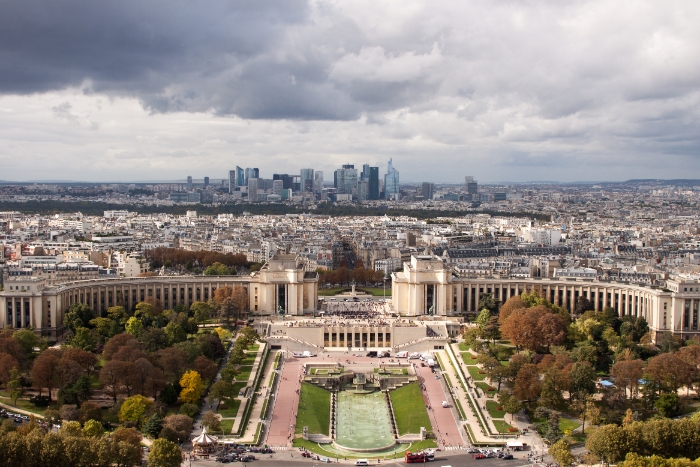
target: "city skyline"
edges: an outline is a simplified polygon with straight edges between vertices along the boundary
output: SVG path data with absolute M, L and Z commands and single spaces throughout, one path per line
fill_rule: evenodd
M 292 173 L 298 167 L 313 167 L 327 174 L 353 159 L 381 167 L 391 157 L 400 168 L 402 180 L 459 183 L 464 172 L 483 182 L 549 180 L 568 182 L 585 180 L 612 181 L 645 178 L 682 178 L 700 169 L 700 120 L 697 113 L 700 85 L 697 21 L 700 9 L 696 2 L 679 1 L 667 6 L 648 0 L 630 4 L 594 0 L 572 3 L 401 2 L 393 3 L 300 1 L 247 5 L 213 1 L 205 7 L 181 4 L 164 16 L 159 2 L 124 2 L 109 8 L 80 0 L 62 9 L 41 0 L 9 3 L 0 22 L 4 56 L 0 90 L 0 178 L 7 180 L 135 180 L 173 180 L 206 167 L 209 176 L 225 178 L 231 166 L 254 166 L 266 173 Z

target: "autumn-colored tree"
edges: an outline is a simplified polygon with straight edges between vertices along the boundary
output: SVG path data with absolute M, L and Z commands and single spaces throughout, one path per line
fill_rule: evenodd
M 183 350 L 173 347 L 168 347 L 155 353 L 155 364 L 162 369 L 166 379 L 171 382 L 177 382 L 188 366 L 188 356 Z
M 191 430 L 193 421 L 189 416 L 182 414 L 176 414 L 167 416 L 163 420 L 163 428 L 168 428 L 174 432 L 179 440 L 183 440 L 187 439 Z
M 138 359 L 133 363 L 131 375 L 134 386 L 140 395 L 145 395 L 148 388 L 149 381 L 153 372 L 153 366 L 148 359 L 142 357 Z
M 629 397 L 636 398 L 636 393 L 639 386 L 639 381 L 642 377 L 644 368 L 643 360 L 637 359 L 635 360 L 624 360 L 616 362 L 612 367 L 610 372 L 611 376 L 615 378 L 616 385 L 625 390 L 625 397 L 628 398 L 628 390 L 629 392 Z
M 690 370 L 687 363 L 674 354 L 662 353 L 650 359 L 645 371 L 645 377 L 657 383 L 661 392 L 675 392 L 688 381 L 688 377 Z
M 527 308 L 527 304 L 517 295 L 510 298 L 501 306 L 498 319 L 500 324 L 503 324 L 508 317 L 516 310 Z
M 553 313 L 550 309 L 543 305 L 539 305 L 528 308 L 514 310 L 501 326 L 501 333 L 518 347 L 522 347 L 534 351 L 548 350 L 550 346 L 563 344 L 566 339 L 566 321 L 561 315 Z
M 559 440 L 549 448 L 549 454 L 561 467 L 565 467 L 573 464 L 576 460 L 572 454 L 568 443 L 563 440 Z
M 83 426 L 83 436 L 90 438 L 97 438 L 102 436 L 105 432 L 104 428 L 100 422 L 92 419 L 86 421 Z
M 90 376 L 92 375 L 98 362 L 97 356 L 93 353 L 80 349 L 68 348 L 63 351 L 62 360 L 71 360 L 77 363 L 83 369 L 84 373 Z
M 141 433 L 135 428 L 131 428 L 119 427 L 112 435 L 112 439 L 117 442 L 123 442 L 137 446 L 140 446 L 142 438 Z
M 179 467 L 182 462 L 182 454 L 179 447 L 173 442 L 161 438 L 154 441 L 148 456 L 148 465 L 154 467 Z
M 216 290 L 212 301 L 219 315 L 228 323 L 234 316 L 236 320 L 240 319 L 241 313 L 248 307 L 248 296 L 247 289 L 238 285 L 234 287 L 221 287 Z
M 120 389 L 120 386 L 125 379 L 129 377 L 129 363 L 118 360 L 108 360 L 104 365 L 100 371 L 99 382 L 102 387 L 108 389 L 108 392 L 111 392 L 114 402 L 116 402 L 118 393 Z
M 182 388 L 180 395 L 180 397 L 184 403 L 195 403 L 200 399 L 203 391 L 203 383 L 200 374 L 193 370 L 191 370 L 184 373 L 179 383 Z
M 164 306 L 161 300 L 158 299 L 152 296 L 145 298 L 144 303 L 150 304 L 153 308 L 151 314 L 151 316 L 159 316 L 164 310 Z
M 41 353 L 35 360 L 30 371 L 33 386 L 38 388 L 41 395 L 41 388 L 47 388 L 48 392 L 49 400 L 51 400 L 51 392 L 59 383 L 59 376 L 60 370 L 59 365 L 59 361 L 61 357 L 61 351 L 51 349 Z
M 198 372 L 204 380 L 208 381 L 212 381 L 215 376 L 216 376 L 217 370 L 216 364 L 208 358 L 203 356 L 197 356 L 192 365 L 192 369 Z
M 11 355 L 7 353 L 0 353 L 0 384 L 6 385 L 10 380 L 10 371 L 14 368 L 19 368 L 19 362 Z
M 140 423 L 149 407 L 153 404 L 153 401 L 139 394 L 140 395 L 135 395 L 125 399 L 119 411 L 119 419 L 122 423 L 126 421 L 130 421 L 134 423 Z
M 102 357 L 106 360 L 111 360 L 112 357 L 121 347 L 126 346 L 133 347 L 138 349 L 142 348 L 142 344 L 132 335 L 128 333 L 122 333 L 116 335 L 107 341 L 105 345 L 103 350 Z
M 518 399 L 522 401 L 531 401 L 537 399 L 540 393 L 541 388 L 539 376 L 536 365 L 528 363 L 523 366 L 517 374 L 515 380 L 515 384 L 513 392 Z

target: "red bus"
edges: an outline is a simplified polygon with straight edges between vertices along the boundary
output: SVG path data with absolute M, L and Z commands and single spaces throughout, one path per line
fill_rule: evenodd
M 406 452 L 405 455 L 405 462 L 408 463 L 423 463 L 427 461 L 427 455 L 422 451 L 416 453 Z

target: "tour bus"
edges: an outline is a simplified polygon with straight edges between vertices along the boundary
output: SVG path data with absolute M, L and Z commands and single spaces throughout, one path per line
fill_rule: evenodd
M 397 358 L 407 358 L 409 354 L 407 351 L 400 351 L 394 356 Z
M 432 457 L 429 454 L 423 451 L 415 453 L 407 452 L 405 454 L 405 462 L 408 463 L 425 463 L 423 462 L 434 460 L 434 453 Z

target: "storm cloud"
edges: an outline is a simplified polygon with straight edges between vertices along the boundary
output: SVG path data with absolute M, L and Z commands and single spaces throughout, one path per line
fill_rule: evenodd
M 546 0 L 381 1 L 264 1 L 177 0 L 161 1 L 13 0 L 0 5 L 0 125 L 0 162 L 6 163 L 28 153 L 43 161 L 50 146 L 65 167 L 86 154 L 115 159 L 111 171 L 97 163 L 81 178 L 130 177 L 118 164 L 142 156 L 147 170 L 155 179 L 176 153 L 180 172 L 199 169 L 204 163 L 223 176 L 232 164 L 246 165 L 235 157 L 255 157 L 263 171 L 294 170 L 303 165 L 330 171 L 340 162 L 380 163 L 393 156 L 404 180 L 456 181 L 468 173 L 487 180 L 631 178 L 637 176 L 687 176 L 687 169 L 700 169 L 700 27 L 700 3 L 692 1 Z M 142 121 L 152 134 L 142 136 L 129 122 Z M 14 178 L 27 178 L 27 171 L 18 164 Z M 198 122 L 190 127 L 179 126 L 184 117 Z M 426 168 L 426 156 L 440 162 Z

